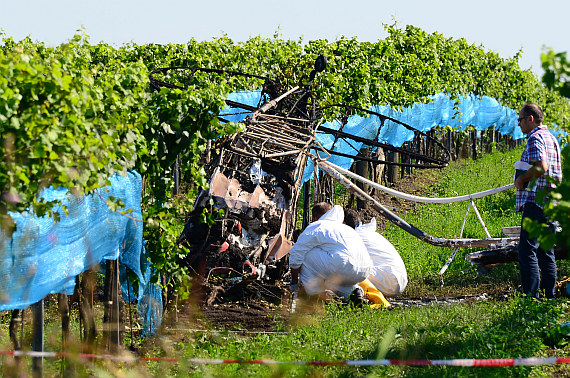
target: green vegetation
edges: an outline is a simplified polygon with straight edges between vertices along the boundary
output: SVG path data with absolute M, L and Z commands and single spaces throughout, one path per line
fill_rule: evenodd
M 349 359 L 441 359 L 464 358 L 507 358 L 521 356 L 546 356 L 549 351 L 564 355 L 564 350 L 553 350 L 552 344 L 558 343 L 562 349 L 566 346 L 567 340 L 558 334 L 554 336 L 558 321 L 564 320 L 567 303 L 539 302 L 516 298 L 508 302 L 483 302 L 467 305 L 435 305 L 417 308 L 400 308 L 389 311 L 381 311 L 369 309 L 327 308 L 323 314 L 313 316 L 308 320 L 311 324 L 293 325 L 288 335 L 260 335 L 246 339 L 228 334 L 210 335 L 198 334 L 194 340 L 177 346 L 187 356 L 210 358 L 234 358 L 247 360 L 263 358 L 287 361 L 341 361 Z M 530 372 L 546 373 L 554 368 L 469 368 L 447 367 L 298 367 L 288 366 L 277 368 L 265 366 L 236 365 L 216 366 L 190 366 L 183 364 L 176 368 L 163 364 L 155 367 L 162 373 L 174 375 L 181 372 L 190 376 L 211 375 L 238 376 L 258 374 L 264 376 L 283 374 L 290 376 L 304 376 L 310 374 L 338 376 L 388 375 L 407 376 L 527 376 Z
M 192 204 L 197 188 L 206 186 L 204 174 L 198 162 L 207 140 L 237 129 L 235 125 L 222 126 L 214 116 L 230 91 L 258 88 L 260 81 L 196 74 L 187 91 L 175 90 L 149 91 L 148 72 L 166 66 L 194 66 L 246 72 L 276 78 L 285 89 L 304 81 L 317 54 L 329 56 L 327 69 L 317 80 L 315 90 L 321 105 L 343 103 L 364 107 L 374 104 L 388 104 L 397 107 L 428 101 L 428 96 L 442 91 L 457 95 L 470 93 L 492 96 L 505 105 L 517 108 L 523 101 L 534 101 L 543 105 L 550 120 L 567 129 L 568 104 L 562 97 L 544 88 L 530 72 L 519 69 L 516 56 L 507 60 L 461 40 L 448 39 L 437 33 L 430 34 L 411 26 L 402 29 L 388 25 L 389 38 L 372 43 L 342 38 L 334 43 L 323 40 L 309 42 L 254 38 L 240 44 L 224 37 L 210 42 L 191 41 L 182 45 L 125 45 L 117 49 L 105 44 L 90 45 L 87 37 L 77 36 L 66 44 L 52 48 L 28 39 L 18 42 L 6 37 L 0 47 L 0 128 L 2 139 L 0 147 L 0 212 L 2 229 L 10 233 L 11 220 L 7 212 L 32 209 L 39 215 L 49 212 L 53 204 L 41 201 L 41 189 L 50 185 L 67 187 L 80 194 L 90 192 L 104 185 L 112 174 L 135 168 L 142 174 L 147 184 L 143 201 L 146 240 L 155 266 L 170 279 L 182 275 L 176 262 L 181 251 L 174 244 L 179 228 L 172 219 L 181 219 Z M 170 169 L 179 153 L 188 190 L 186 195 L 175 200 L 171 198 Z M 170 77 L 165 79 L 182 82 L 183 78 Z
M 53 204 L 41 200 L 40 193 L 45 186 L 63 186 L 78 194 L 89 193 L 106 184 L 111 175 L 134 168 L 142 174 L 145 184 L 143 202 L 144 231 L 153 263 L 169 284 L 176 285 L 186 273 L 177 264 L 178 258 L 188 252 L 175 245 L 184 216 L 192 205 L 197 190 L 206 185 L 205 173 L 198 162 L 207 141 L 237 130 L 239 125 L 222 125 L 214 116 L 224 105 L 224 100 L 230 91 L 260 88 L 259 79 L 200 74 L 195 75 L 187 90 L 171 90 L 151 91 L 147 74 L 155 69 L 168 66 L 192 66 L 245 72 L 275 78 L 283 90 L 305 82 L 316 57 L 322 53 L 328 57 L 328 69 L 316 78 L 314 90 L 320 105 L 343 103 L 366 108 L 374 104 L 389 104 L 396 108 L 428 101 L 428 96 L 438 93 L 488 95 L 513 108 L 518 108 L 523 101 L 537 101 L 546 111 L 548 121 L 568 130 L 568 102 L 556 92 L 546 89 L 530 71 L 521 70 L 517 64 L 518 56 L 504 59 L 480 46 L 469 45 L 464 39 L 455 40 L 411 26 L 402 29 L 387 25 L 388 38 L 373 43 L 343 38 L 336 41 L 285 41 L 276 36 L 272 39 L 252 38 L 248 41 L 237 43 L 225 37 L 209 42 L 189 41 L 185 44 L 141 45 L 128 44 L 115 48 L 103 43 L 91 46 L 87 37 L 78 35 L 67 43 L 53 48 L 30 40 L 15 41 L 9 37 L 3 38 L 0 50 L 0 227 L 9 234 L 13 226 L 9 212 L 30 209 L 39 215 L 50 213 Z M 187 193 L 176 198 L 172 197 L 172 165 L 179 154 Z M 174 75 L 159 78 L 182 84 L 186 78 Z M 121 209 L 120 203 L 110 205 Z
M 313 314 L 298 313 L 280 322 L 279 332 L 246 336 L 226 330 L 216 331 L 180 331 L 147 340 L 140 346 L 145 356 L 164 356 L 180 359 L 176 362 L 151 362 L 132 365 L 98 361 L 87 363 L 68 361 L 80 376 L 87 375 L 105 376 L 110 372 L 115 375 L 138 376 L 323 376 L 483 376 L 567 375 L 569 371 L 565 365 L 557 366 L 489 368 L 449 367 L 406 367 L 400 366 L 368 367 L 330 366 L 325 367 L 248 365 L 198 365 L 187 363 L 186 358 L 270 359 L 281 361 L 337 361 L 357 359 L 427 359 L 494 358 L 563 356 L 570 352 L 570 328 L 560 325 L 568 319 L 568 299 L 538 301 L 513 294 L 520 281 L 515 263 L 498 267 L 488 275 L 479 276 L 472 270 L 464 274 L 459 272 L 467 266 L 459 253 L 446 275 L 446 285 L 440 289 L 436 275 L 450 251 L 417 242 L 389 226 L 385 235 L 398 246 L 410 272 L 410 284 L 404 295 L 408 296 L 456 293 L 462 289 L 466 293 L 491 293 L 486 300 L 468 300 L 453 304 L 436 304 L 414 307 L 399 307 L 389 310 L 359 309 L 333 305 L 315 309 Z M 504 152 L 496 151 L 478 160 L 456 162 L 441 172 L 431 172 L 436 183 L 426 188 L 427 195 L 442 196 L 465 194 L 511 182 L 511 164 L 522 151 L 518 150 Z M 414 212 L 402 215 L 410 222 L 436 235 L 451 236 L 462 223 L 465 208 L 434 210 L 442 205 L 420 205 Z M 500 235 L 500 226 L 517 224 L 521 219 L 512 211 L 514 193 L 509 191 L 476 203 L 492 235 Z M 48 338 L 45 350 L 58 350 L 60 346 L 59 324 L 54 321 L 47 326 Z M 46 374 L 59 374 L 61 361 L 46 359 Z M 465 227 L 469 236 L 482 236 L 475 218 Z M 560 262 L 560 278 L 568 275 L 568 263 Z M 0 345 L 9 345 L 8 334 L 1 331 Z M 6 375 L 11 367 L 3 356 L 2 368 Z M 193 327 L 179 322 L 175 328 Z M 4 318 L 1 329 L 8 329 Z M 501 297 L 491 294 L 500 291 Z
M 522 147 L 503 153 L 497 151 L 487 154 L 474 161 L 470 159 L 454 162 L 451 166 L 440 173 L 426 172 L 426 174 L 437 174 L 437 180 L 428 190 L 428 196 L 440 198 L 464 195 L 502 186 L 512 183 L 512 174 L 515 161 L 519 160 Z M 405 232 L 389 222 L 384 234 L 398 249 L 407 265 L 410 277 L 416 278 L 436 275 L 452 251 L 427 244 Z M 424 204 L 402 217 L 411 224 L 433 236 L 448 238 L 459 237 L 469 201 L 449 204 Z M 502 237 L 502 227 L 520 225 L 520 215 L 514 211 L 514 188 L 493 195 L 474 200 L 476 206 L 491 236 Z M 474 238 L 485 238 L 486 234 L 472 207 L 467 216 L 463 237 Z M 452 276 L 471 267 L 461 256 L 457 256 L 446 274 Z
M 486 275 L 478 275 L 473 269 L 463 273 L 469 266 L 461 257 L 466 251 L 460 251 L 446 274 L 446 285 L 440 289 L 437 274 L 451 251 L 425 244 L 389 224 L 384 234 L 397 246 L 410 272 L 410 283 L 403 296 L 427 296 L 463 293 L 490 293 L 489 299 L 482 301 L 467 300 L 459 304 L 433 304 L 421 307 L 400 307 L 389 310 L 356 309 L 331 305 L 313 314 L 297 314 L 283 324 L 282 329 L 290 331 L 285 334 L 261 334 L 251 337 L 240 336 L 230 332 L 212 333 L 189 333 L 185 342 L 172 345 L 167 341 L 153 353 L 168 348 L 169 352 L 187 358 L 270 359 L 284 361 L 339 361 L 351 359 L 428 359 L 495 358 L 564 356 L 569 353 L 570 329 L 560 324 L 568 320 L 568 299 L 538 301 L 513 294 L 520 283 L 516 263 L 499 266 Z M 453 367 L 330 367 L 239 365 L 196 365 L 185 363 L 174 366 L 163 363 L 156 363 L 148 366 L 152 374 L 202 376 L 284 375 L 289 376 L 323 375 L 330 376 L 497 376 L 566 375 L 570 372 L 566 366 L 485 368 Z M 518 148 L 507 152 L 495 151 L 479 159 L 454 162 L 441 172 L 425 172 L 432 177 L 434 184 L 425 188 L 427 195 L 439 197 L 461 195 L 512 183 L 512 167 L 522 151 Z M 447 205 L 419 205 L 414 211 L 401 216 L 418 227 L 437 236 L 453 237 L 460 231 L 467 203 Z M 521 215 L 514 212 L 514 189 L 475 201 L 477 206 L 492 236 L 500 236 L 502 226 L 519 225 Z M 485 237 L 482 228 L 471 210 L 464 234 L 470 237 Z M 559 279 L 568 275 L 568 263 L 563 261 L 559 263 Z
M 551 49 L 546 49 L 541 55 L 542 67 L 545 72 L 542 77 L 542 81 L 547 88 L 558 92 L 563 96 L 570 99 L 570 62 L 567 58 L 567 52 L 562 52 L 556 53 Z

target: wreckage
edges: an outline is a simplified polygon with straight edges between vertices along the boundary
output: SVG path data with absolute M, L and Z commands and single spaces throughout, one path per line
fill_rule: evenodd
M 332 185 L 323 184 L 332 177 L 390 221 L 427 243 L 453 249 L 452 255 L 440 272 L 441 276 L 460 248 L 487 248 L 479 256 L 498 251 L 500 256 L 516 247 L 518 235 L 496 238 L 476 239 L 447 239 L 431 236 L 409 224 L 381 204 L 367 192 L 347 179 L 346 176 L 381 190 L 386 189 L 326 160 L 332 155 L 343 156 L 376 164 L 396 164 L 402 166 L 428 168 L 440 168 L 447 165 L 451 155 L 448 149 L 433 137 L 399 121 L 375 112 L 346 105 L 333 105 L 320 109 L 311 86 L 317 75 L 326 68 L 326 58 L 320 55 L 306 82 L 285 91 L 280 85 L 269 78 L 236 72 L 190 67 L 168 67 L 153 71 L 150 76 L 151 85 L 155 87 L 184 88 L 155 77 L 173 70 L 188 72 L 187 84 L 195 73 L 252 77 L 264 81 L 258 106 L 227 100 L 227 105 L 235 114 L 248 113 L 243 122 L 245 129 L 220 141 L 218 148 L 212 148 L 207 152 L 212 154 L 206 165 L 210 179 L 208 188 L 201 191 L 178 242 L 186 244 L 191 251 L 185 261 L 210 288 L 209 303 L 229 297 L 238 290 L 242 295 L 251 282 L 268 282 L 273 284 L 285 278 L 288 273 L 287 255 L 292 246 L 296 229 L 299 199 L 303 194 L 304 214 L 303 225 L 307 224 L 310 195 L 310 188 L 302 185 L 304 172 L 310 157 L 314 167 L 313 199 L 332 201 Z M 364 117 L 375 117 L 379 125 L 378 134 L 387 121 L 402 126 L 415 134 L 407 149 L 379 142 L 379 137 L 364 139 L 344 131 L 349 115 L 358 114 Z M 399 162 L 387 161 L 378 155 L 363 155 L 356 151 L 352 156 L 337 152 L 332 148 L 326 149 L 317 142 L 317 133 L 326 133 L 334 139 L 333 146 L 343 141 L 361 141 L 370 149 L 397 152 L 404 156 Z M 206 211 L 216 211 L 223 208 L 223 216 L 210 226 L 200 221 L 199 215 Z M 333 116 L 341 126 L 335 129 L 323 126 L 325 113 Z M 224 122 L 231 112 L 218 116 Z M 490 267 L 494 262 L 485 260 L 482 265 Z M 469 202 L 478 215 L 472 196 Z M 329 176 L 318 174 L 319 169 Z M 476 262 L 479 257 L 473 256 L 472 261 Z M 429 148 L 419 148 L 428 144 Z
M 245 112 L 251 113 L 244 119 L 245 131 L 230 136 L 221 142 L 218 150 L 212 149 L 212 156 L 206 169 L 210 176 L 208 188 L 201 191 L 195 203 L 194 208 L 178 241 L 187 245 L 191 251 L 186 262 L 208 283 L 211 279 L 220 278 L 244 288 L 251 281 L 277 281 L 288 271 L 286 256 L 292 246 L 296 208 L 301 190 L 303 173 L 309 154 L 309 149 L 313 147 L 318 120 L 314 108 L 309 110 L 307 104 L 312 96 L 311 84 L 317 73 L 325 69 L 326 61 L 322 56 L 317 61 L 306 85 L 294 87 L 282 94 L 276 93 L 276 83 L 268 78 L 240 73 L 187 67 L 171 67 L 151 72 L 151 84 L 157 88 L 162 86 L 177 87 L 154 78 L 155 74 L 173 70 L 187 70 L 191 76 L 198 72 L 225 75 L 243 75 L 260 79 L 264 81 L 260 104 L 256 107 L 232 101 L 226 102 L 236 113 Z M 208 212 L 223 208 L 225 214 L 210 227 L 198 219 L 206 207 Z

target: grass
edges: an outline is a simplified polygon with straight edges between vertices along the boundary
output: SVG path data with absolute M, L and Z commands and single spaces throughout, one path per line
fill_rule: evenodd
M 564 332 L 558 325 L 567 319 L 568 301 L 564 299 L 541 301 L 515 297 L 504 301 L 487 301 L 443 306 L 439 305 L 388 310 L 358 309 L 347 307 L 327 306 L 312 314 L 299 314 L 286 325 L 288 333 L 260 334 L 247 337 L 228 332 L 187 332 L 184 341 L 175 341 L 160 336 L 147 341 L 147 355 L 177 357 L 180 362 L 152 362 L 135 365 L 96 362 L 70 361 L 78 376 L 273 376 L 430 376 L 515 376 L 567 374 L 566 366 L 487 368 L 433 367 L 364 367 L 330 366 L 317 367 L 286 365 L 277 367 L 264 365 L 196 365 L 185 362 L 184 358 L 227 358 L 249 360 L 265 358 L 283 361 L 340 361 L 350 359 L 374 359 L 378 358 L 403 359 L 502 358 L 538 356 L 565 355 L 569 350 Z M 54 360 L 45 360 L 46 376 L 57 376 L 62 363 Z M 1 366 L 4 376 L 11 372 L 5 356 Z M 53 336 L 57 334 L 57 327 L 53 324 L 47 329 Z M 46 349 L 54 350 L 49 344 Z
M 497 152 L 485 155 L 476 161 L 468 160 L 455 162 L 438 174 L 436 183 L 430 188 L 426 196 L 435 197 L 449 197 L 469 194 L 502 186 L 512 182 L 513 163 L 519 159 L 522 150 L 517 149 L 504 153 Z M 405 262 L 411 279 L 431 276 L 439 271 L 451 253 L 451 250 L 429 245 L 410 235 L 392 224 L 388 224 L 384 236 L 393 243 Z M 459 237 L 469 202 L 446 204 L 422 204 L 409 214 L 401 215 L 405 220 L 432 236 L 448 238 Z M 514 211 L 514 188 L 510 190 L 479 199 L 474 201 L 489 232 L 492 237 L 501 237 L 501 227 L 520 225 L 520 215 Z M 475 238 L 485 238 L 486 234 L 474 211 L 470 208 L 462 237 Z M 464 250 L 459 252 L 448 270 L 446 275 L 453 275 L 470 268 L 469 263 L 462 259 L 461 255 L 472 251 Z
M 173 336 L 157 336 L 144 342 L 141 351 L 145 356 L 165 356 L 179 358 L 179 362 L 151 362 L 132 365 L 110 363 L 71 361 L 78 376 L 207 376 L 222 377 L 255 376 L 373 376 L 439 377 L 444 376 L 568 376 L 570 371 L 565 365 L 553 366 L 488 368 L 386 366 L 382 367 L 266 365 L 241 364 L 223 365 L 197 365 L 188 363 L 185 358 L 268 359 L 283 361 L 339 361 L 357 359 L 432 359 L 532 357 L 563 356 L 570 354 L 570 330 L 560 325 L 568 319 L 569 300 L 565 298 L 541 301 L 517 296 L 519 273 L 515 263 L 494 268 L 488 275 L 479 275 L 458 254 L 445 276 L 445 285 L 440 287 L 437 273 L 449 255 L 449 250 L 424 244 L 390 224 L 383 233 L 399 250 L 408 268 L 410 283 L 403 295 L 412 296 L 455 295 L 463 293 L 503 292 L 503 296 L 490 296 L 488 300 L 468 301 L 458 304 L 439 304 L 387 310 L 360 309 L 330 305 L 315 308 L 311 313 L 296 313 L 281 325 L 282 333 L 263 333 L 246 336 L 228 331 L 214 332 L 183 331 Z M 438 197 L 467 194 L 511 183 L 512 164 L 520 155 L 520 149 L 505 153 L 495 152 L 478 160 L 455 163 L 438 174 L 436 184 L 429 188 L 429 195 Z M 435 236 L 446 237 L 458 236 L 466 208 L 466 203 L 449 205 L 421 205 L 402 217 L 415 226 Z M 519 225 L 521 216 L 514 212 L 514 190 L 476 201 L 478 208 L 492 236 L 501 236 L 501 227 Z M 485 237 L 483 230 L 471 212 L 464 236 Z M 46 376 L 58 375 L 60 363 L 56 361 L 46 362 Z M 0 356 L 0 371 L 10 376 L 12 359 Z M 0 346 L 8 347 L 6 319 L 2 320 Z M 55 321 L 46 326 L 53 335 L 60 335 Z M 59 350 L 56 341 L 50 339 L 45 350 Z M 560 277 L 568 272 L 567 261 L 560 264 Z
M 228 334 L 194 334 L 188 342 L 176 344 L 176 349 L 180 356 L 206 358 L 232 358 L 248 360 L 265 358 L 286 361 L 340 361 L 348 359 L 374 359 L 378 358 L 403 359 L 501 358 L 558 355 L 567 353 L 566 338 L 552 337 L 547 333 L 564 320 L 568 305 L 566 300 L 540 302 L 523 298 L 516 298 L 509 301 L 492 301 L 461 305 L 402 308 L 386 311 L 329 306 L 320 314 L 299 316 L 290 326 L 290 333 L 273 335 L 262 334 L 246 338 Z M 524 376 L 568 372 L 564 367 L 463 368 L 459 367 L 407 367 L 395 366 L 377 367 L 331 366 L 315 367 L 287 365 L 278 367 L 262 365 L 192 365 L 184 363 L 173 365 L 162 363 L 152 365 L 151 374 L 169 376 L 362 376 L 515 376 Z M 558 341 L 560 349 L 552 348 Z

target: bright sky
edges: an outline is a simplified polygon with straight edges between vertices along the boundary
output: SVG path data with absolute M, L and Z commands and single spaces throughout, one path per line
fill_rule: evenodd
M 517 1 L 491 0 L 467 1 L 455 0 L 403 0 L 323 1 L 309 0 L 263 1 L 255 0 L 229 1 L 155 0 L 0 0 L 0 29 L 7 35 L 19 40 L 27 36 L 50 45 L 57 45 L 71 38 L 82 27 L 94 44 L 102 41 L 117 46 L 130 42 L 140 44 L 151 43 L 183 43 L 192 38 L 202 41 L 225 35 L 237 42 L 256 36 L 270 38 L 278 31 L 282 38 L 307 41 L 317 39 L 335 40 L 341 36 L 356 37 L 362 41 L 375 41 L 387 37 L 382 24 L 392 24 L 395 20 L 402 28 L 409 23 L 431 33 L 436 31 L 453 39 L 464 38 L 469 42 L 498 53 L 503 58 L 513 57 L 522 47 L 521 67 L 542 75 L 540 56 L 543 44 L 557 51 L 570 51 L 567 26 L 570 4 L 568 0 Z

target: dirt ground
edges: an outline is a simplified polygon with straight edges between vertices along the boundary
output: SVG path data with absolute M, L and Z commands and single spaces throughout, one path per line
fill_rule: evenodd
M 426 194 L 432 184 L 437 180 L 432 170 L 417 170 L 410 175 L 406 176 L 395 183 L 388 185 L 390 188 L 410 195 L 422 196 Z M 418 205 L 416 202 L 408 201 L 397 198 L 380 191 L 375 191 L 371 193 L 381 204 L 400 216 L 404 216 Z M 385 229 L 387 221 L 373 209 L 368 208 L 362 211 L 361 215 L 364 221 L 369 221 L 372 217 L 376 217 L 379 230 Z

